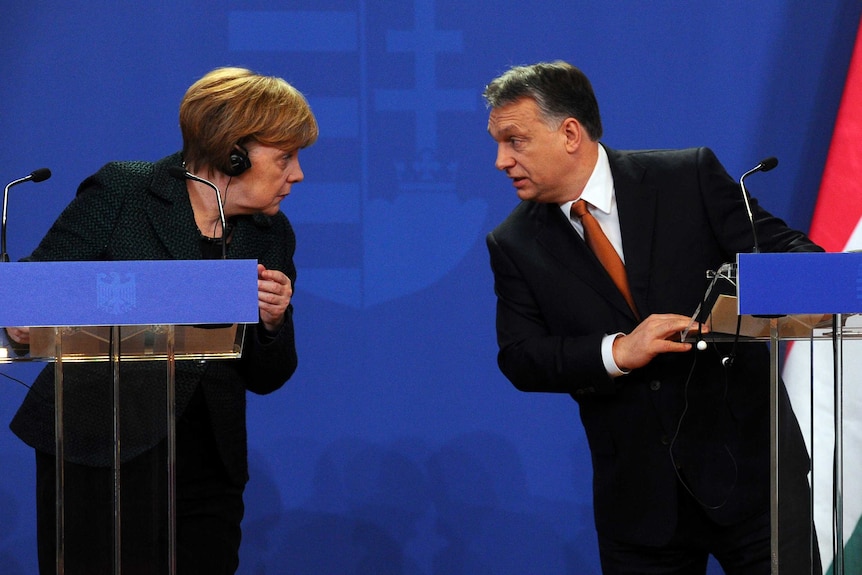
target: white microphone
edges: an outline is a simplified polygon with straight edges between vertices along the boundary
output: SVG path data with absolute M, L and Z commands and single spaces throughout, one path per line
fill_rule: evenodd
M 40 182 L 46 180 L 51 177 L 51 171 L 47 168 L 40 168 L 32 172 L 27 176 L 14 180 L 5 186 L 4 190 L 2 212 L 2 222 L 0 222 L 0 252 L 0 262 L 8 262 L 10 261 L 6 248 L 7 212 L 8 192 L 14 186 L 27 181 Z
M 221 242 L 222 254 L 222 258 L 226 260 L 226 221 L 223 202 L 220 190 L 214 183 L 208 180 L 191 173 L 181 166 L 171 166 L 168 173 L 173 177 L 179 179 L 189 179 L 204 184 L 214 190 L 219 212 L 219 216 L 222 232 Z
M 750 206 L 748 194 L 744 182 L 745 178 L 752 174 L 760 171 L 765 172 L 775 168 L 778 164 L 778 159 L 774 157 L 768 157 L 762 161 L 756 166 L 742 175 L 739 180 L 739 184 L 741 188 L 742 194 L 752 231 L 754 245 L 752 253 L 759 253 L 759 245 L 752 211 Z

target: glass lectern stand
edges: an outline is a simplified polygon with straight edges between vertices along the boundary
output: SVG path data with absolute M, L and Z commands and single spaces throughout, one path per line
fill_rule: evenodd
M 105 441 L 110 442 L 113 515 L 112 556 L 113 573 L 121 573 L 122 545 L 121 416 L 124 393 L 120 367 L 144 362 L 163 362 L 164 382 L 152 381 L 164 392 L 163 417 L 167 458 L 163 489 L 152 491 L 165 498 L 151 505 L 167 507 L 167 556 L 168 573 L 176 573 L 176 424 L 175 373 L 176 361 L 191 360 L 236 359 L 241 355 L 246 324 L 257 323 L 257 263 L 249 260 L 196 260 L 190 261 L 104 262 L 33 262 L 0 264 L 0 323 L 4 326 L 30 326 L 31 342 L 26 354 L 10 345 L 0 346 L 0 363 L 26 361 L 54 363 L 54 412 L 56 483 L 56 546 L 57 574 L 64 575 L 67 537 L 65 526 L 67 503 L 65 469 L 69 436 L 64 426 L 65 417 L 64 374 L 74 364 L 100 364 L 109 374 L 107 386 L 98 391 L 110 393 L 111 428 Z
M 770 347 L 771 540 L 772 552 L 772 575 L 779 575 L 778 547 L 781 535 L 778 514 L 780 474 L 779 447 L 779 398 L 781 379 L 782 343 L 793 341 L 814 343 L 820 341 L 832 344 L 831 360 L 834 406 L 834 439 L 832 501 L 832 525 L 818 528 L 819 538 L 832 536 L 834 553 L 832 575 L 844 575 L 843 488 L 844 426 L 842 404 L 844 393 L 844 342 L 851 340 L 862 340 L 862 328 L 849 326 L 859 323 L 848 319 L 862 312 L 862 253 L 783 253 L 779 254 L 739 254 L 736 264 L 727 264 L 713 274 L 703 302 L 692 319 L 704 322 L 710 326 L 710 333 L 704 339 L 743 345 L 748 341 L 767 341 Z M 692 333 L 688 330 L 682 335 L 692 341 Z M 823 557 L 825 570 L 829 557 Z M 812 375 L 811 393 L 815 393 Z M 816 487 L 812 473 L 812 491 Z

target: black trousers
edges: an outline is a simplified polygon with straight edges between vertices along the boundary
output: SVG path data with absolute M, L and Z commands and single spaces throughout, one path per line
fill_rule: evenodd
M 603 575 L 705 575 L 709 556 L 714 555 L 727 575 L 771 575 L 771 541 L 770 512 L 767 508 L 743 521 L 729 526 L 721 526 L 710 520 L 699 504 L 680 483 L 679 490 L 679 507 L 676 531 L 667 545 L 660 547 L 645 547 L 598 536 Z M 821 562 L 809 506 L 807 478 L 798 474 L 794 480 L 785 481 L 782 485 L 779 507 L 779 568 L 782 575 L 822 575 Z
M 242 489 L 229 481 L 214 444 L 201 397 L 196 397 L 191 408 L 177 424 L 177 475 L 176 498 L 177 522 L 177 575 L 233 575 L 239 565 L 240 526 L 244 511 Z M 165 440 L 153 449 L 121 465 L 121 562 L 123 575 L 164 575 L 168 573 L 167 470 L 167 445 Z M 85 466 L 67 462 L 64 466 L 65 480 L 64 562 L 66 575 L 108 575 L 114 572 L 113 474 L 111 469 Z M 38 560 L 41 575 L 56 574 L 55 456 L 36 451 Z

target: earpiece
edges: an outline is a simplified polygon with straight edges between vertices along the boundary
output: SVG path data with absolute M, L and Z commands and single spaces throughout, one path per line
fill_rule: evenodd
M 228 169 L 225 173 L 230 176 L 238 176 L 253 166 L 248 156 L 248 152 L 244 147 L 237 143 L 229 156 Z
M 706 350 L 707 348 L 707 343 L 703 339 L 699 339 L 696 344 L 696 346 L 697 350 L 702 351 Z

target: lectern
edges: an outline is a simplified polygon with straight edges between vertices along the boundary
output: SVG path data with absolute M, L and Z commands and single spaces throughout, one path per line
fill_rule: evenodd
M 759 253 L 755 254 L 739 254 L 735 265 L 727 264 L 715 272 L 706 293 L 703 306 L 709 313 L 696 312 L 695 319 L 708 321 L 714 337 L 727 341 L 766 340 L 770 346 L 770 400 L 772 575 L 779 575 L 778 542 L 781 534 L 778 519 L 780 468 L 778 456 L 779 438 L 778 404 L 781 381 L 781 342 L 797 340 L 810 341 L 827 340 L 832 342 L 835 447 L 834 452 L 833 503 L 834 575 L 844 575 L 843 526 L 843 411 L 840 406 L 843 395 L 843 341 L 849 338 L 860 339 L 862 333 L 844 329 L 847 316 L 862 312 L 862 253 Z
M 0 263 L 0 326 L 31 326 L 31 347 L 25 355 L 8 345 L 0 347 L 0 362 L 27 361 L 54 362 L 55 450 L 56 460 L 57 574 L 64 574 L 65 535 L 64 522 L 66 499 L 64 477 L 64 448 L 67 438 L 64 426 L 63 365 L 70 362 L 110 362 L 112 404 L 113 495 L 113 561 L 115 573 L 120 574 L 121 555 L 120 405 L 122 401 L 121 362 L 159 361 L 165 363 L 165 412 L 167 447 L 167 501 L 156 503 L 167 506 L 168 562 L 171 575 L 176 571 L 175 448 L 175 361 L 180 360 L 236 359 L 241 355 L 245 325 L 258 323 L 257 263 L 252 260 L 173 260 L 165 261 L 55 262 Z

